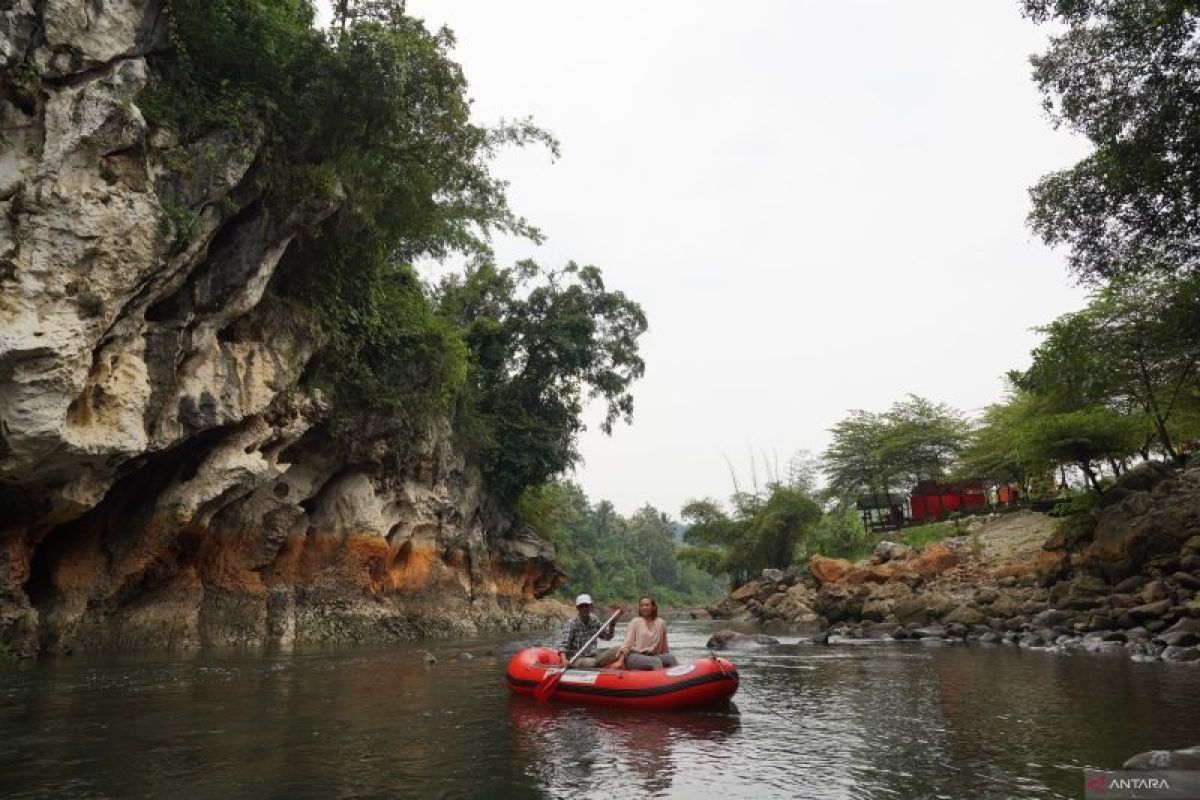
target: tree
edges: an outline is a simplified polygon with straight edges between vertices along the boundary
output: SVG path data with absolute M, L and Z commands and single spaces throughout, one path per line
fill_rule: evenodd
M 796 452 L 791 458 L 788 463 L 787 485 L 804 492 L 811 496 L 816 496 L 820 489 L 820 477 L 822 470 L 821 461 L 807 449 L 803 449 Z
M 636 558 L 646 567 L 652 581 L 657 584 L 673 585 L 679 578 L 679 564 L 677 560 L 677 550 L 673 535 L 672 521 L 669 516 L 650 505 L 646 504 L 627 521 L 627 536 L 631 539 L 632 549 Z
M 1068 243 L 1071 267 L 1083 280 L 1098 281 L 1123 274 L 1195 269 L 1200 249 L 1200 125 L 1200 40 L 1197 36 L 1197 4 L 1186 0 L 1141 0 L 1132 3 L 1107 0 L 1023 0 L 1024 14 L 1038 23 L 1052 22 L 1060 27 L 1046 52 L 1033 58 L 1034 77 L 1052 120 L 1088 137 L 1095 149 L 1072 168 L 1047 175 L 1030 191 L 1034 202 L 1029 222 L 1048 244 Z
M 633 601 L 641 594 L 649 592 L 668 604 L 705 602 L 720 593 L 720 589 L 714 579 L 681 559 L 672 535 L 675 523 L 664 513 L 647 504 L 628 519 L 617 514 L 611 503 L 604 501 L 591 505 L 583 491 L 572 482 L 554 481 L 524 490 L 517 507 L 518 518 L 541 536 L 556 545 L 558 562 L 568 578 L 558 592 L 567 599 L 584 592 L 619 601 Z
M 460 427 L 471 433 L 490 484 L 502 498 L 515 499 L 526 486 L 538 485 L 577 463 L 576 436 L 583 428 L 582 409 L 586 397 L 603 399 L 607 409 L 601 428 L 609 434 L 617 420 L 631 418 L 633 406 L 630 384 L 644 373 L 644 363 L 638 354 L 638 340 L 648 324 L 640 307 L 621 292 L 606 290 L 598 269 L 570 264 L 558 271 L 546 271 L 528 261 L 506 270 L 484 260 L 469 267 L 465 275 L 445 278 L 436 294 L 440 313 L 464 331 L 471 358 L 459 415 Z
M 906 491 L 919 480 L 943 478 L 953 468 L 966 444 L 969 426 L 962 414 L 948 405 L 933 402 L 915 395 L 909 395 L 881 414 L 855 410 L 831 429 L 832 440 L 822 457 L 831 492 L 844 499 L 867 493 L 887 494 L 896 490 Z
M 1121 414 L 1142 416 L 1149 435 L 1139 448 L 1144 454 L 1154 439 L 1165 456 L 1177 457 L 1172 432 L 1173 418 L 1189 406 L 1200 376 L 1200 275 L 1182 277 L 1149 275 L 1120 277 L 1093 295 L 1085 310 L 1065 315 L 1041 329 L 1046 338 L 1033 353 L 1033 364 L 1026 373 L 1015 377 L 1020 385 L 1047 399 L 1051 411 L 1068 412 L 1103 406 Z
M 747 582 L 766 568 L 784 569 L 791 565 L 799 543 L 805 538 L 821 515 L 820 508 L 810 495 L 799 489 L 774 483 L 765 495 L 736 495 L 733 502 L 734 516 L 727 515 L 714 500 L 693 501 L 683 508 L 681 515 L 690 525 L 684 535 L 685 541 L 692 546 L 684 549 L 679 556 L 715 576 L 726 576 L 734 588 Z
M 889 472 L 903 478 L 910 486 L 924 479 L 942 479 L 956 463 L 966 444 L 969 426 L 961 412 L 943 403 L 935 403 L 927 399 L 912 394 L 894 404 L 884 416 L 883 436 L 879 446 L 882 461 L 889 466 Z
M 1024 426 L 1021 446 L 1024 458 L 1031 463 L 1073 464 L 1081 470 L 1091 488 L 1099 495 L 1103 490 L 1098 474 L 1097 462 L 1122 459 L 1134 452 L 1139 445 L 1143 429 L 1138 420 L 1105 408 L 1096 408 L 1066 413 L 1049 414 L 1032 419 Z
M 980 424 L 976 427 L 964 452 L 960 469 L 965 476 L 982 477 L 1017 485 L 1023 494 L 1028 495 L 1034 488 L 1034 479 L 1053 469 L 1053 464 L 1030 461 L 1028 452 L 1024 449 L 1022 438 L 1027 425 L 1042 412 L 1036 396 L 1013 385 L 1003 401 L 989 406 L 984 410 Z
M 831 430 L 831 442 L 822 455 L 824 469 L 831 492 L 843 498 L 851 498 L 865 492 L 881 492 L 885 494 L 891 491 L 897 479 L 884 454 L 887 422 L 884 416 L 862 410 L 852 410 L 847 417 L 836 424 Z

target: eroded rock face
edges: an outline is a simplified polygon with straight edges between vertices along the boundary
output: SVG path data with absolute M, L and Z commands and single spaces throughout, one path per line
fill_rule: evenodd
M 1083 567 L 1097 574 L 1116 579 L 1135 574 L 1160 556 L 1187 558 L 1190 552 L 1187 547 L 1188 540 L 1200 535 L 1200 468 L 1193 467 L 1173 477 L 1160 477 L 1149 491 L 1129 492 L 1102 514 L 1092 542 L 1083 555 Z
M 164 46 L 165 33 L 158 0 L 83 3 L 76 0 L 16 0 L 0 13 L 0 330 L 0 641 L 21 653 L 99 647 L 145 647 L 374 640 L 442 633 L 469 633 L 482 626 L 523 627 L 538 621 L 525 605 L 561 582 L 551 546 L 513 527 L 482 487 L 478 471 L 454 449 L 448 427 L 434 424 L 419 440 L 399 442 L 384 423 L 371 430 L 333 432 L 324 403 L 297 387 L 314 345 L 304 320 L 280 308 L 266 291 L 277 264 L 299 231 L 337 212 L 338 199 L 279 215 L 260 202 L 253 175 L 259 137 L 218 131 L 190 143 L 148 124 L 137 103 L 154 76 L 146 58 Z

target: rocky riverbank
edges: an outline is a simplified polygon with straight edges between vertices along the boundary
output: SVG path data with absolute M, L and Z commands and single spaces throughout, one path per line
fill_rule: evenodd
M 880 542 L 871 557 L 855 563 L 814 556 L 805 572 L 769 570 L 700 614 L 716 618 L 797 626 L 821 637 L 941 641 L 972 641 L 1032 647 L 1126 652 L 1139 659 L 1200 663 L 1200 467 L 1181 471 L 1146 464 L 1128 475 L 1106 494 L 1095 528 L 1057 524 L 1056 520 L 1027 510 L 978 521 L 967 535 L 943 540 L 918 550 L 891 542 Z

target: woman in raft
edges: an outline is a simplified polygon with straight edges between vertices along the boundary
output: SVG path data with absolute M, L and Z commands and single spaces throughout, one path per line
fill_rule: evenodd
M 639 599 L 639 616 L 630 622 L 624 642 L 618 649 L 617 659 L 613 666 L 618 669 L 622 668 L 648 670 L 676 666 L 679 662 L 669 651 L 666 623 L 658 617 L 658 607 L 654 598 L 647 595 Z

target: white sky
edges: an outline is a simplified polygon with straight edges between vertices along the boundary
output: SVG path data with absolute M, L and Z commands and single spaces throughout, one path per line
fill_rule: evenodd
M 1028 55 L 1043 48 L 1045 33 L 1019 16 L 1016 0 L 838 0 L 757 0 L 738 4 L 691 0 L 572 2 L 565 0 L 409 0 L 408 13 L 453 30 L 479 122 L 530 115 L 562 141 L 563 158 L 553 164 L 541 150 L 502 156 L 496 171 L 511 182 L 510 203 L 550 237 L 540 249 L 523 242 L 498 242 L 500 263 L 531 256 L 548 266 L 571 260 L 601 267 L 608 285 L 640 301 L 651 323 L 642 347 L 648 374 L 635 387 L 635 420 L 604 437 L 594 408 L 579 447 L 586 460 L 575 476 L 594 502 L 607 497 L 625 514 L 648 502 L 673 515 L 691 498 L 731 494 L 727 456 L 747 486 L 751 459 L 778 458 L 781 471 L 795 450 L 823 451 L 830 427 L 855 408 L 882 410 L 911 391 L 971 412 L 1000 398 L 1004 371 L 1027 366 L 1037 336 L 1029 329 L 1083 304 L 1083 294 L 1066 273 L 1063 254 L 1047 250 L 1025 226 L 1029 188 L 1041 174 L 1071 164 L 1086 151 L 1085 143 L 1049 126 L 1030 78 Z

